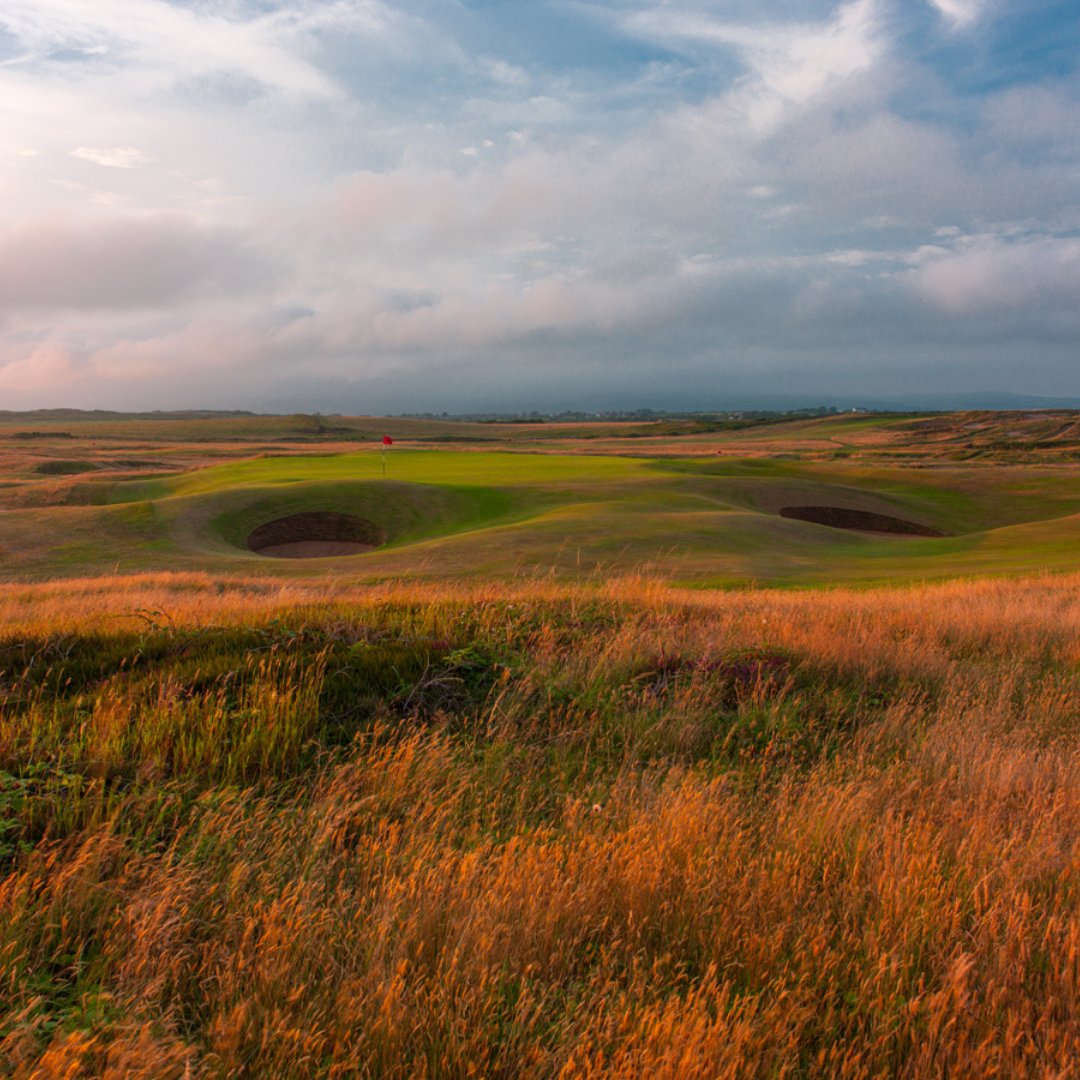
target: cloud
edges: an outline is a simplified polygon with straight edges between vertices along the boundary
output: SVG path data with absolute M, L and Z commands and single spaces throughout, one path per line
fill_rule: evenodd
M 915 368 L 941 380 L 976 377 L 981 361 L 1007 382 L 1010 343 L 1030 359 L 1013 381 L 1049 391 L 1080 344 L 1071 312 L 1080 206 L 1076 193 L 1078 78 L 1073 57 L 1055 61 L 1049 78 L 1027 23 L 987 18 L 982 5 L 943 0 L 932 8 L 893 0 L 613 0 L 520 6 L 368 0 L 6 0 L 0 15 L 17 61 L 0 69 L 0 336 L 5 394 L 73 394 L 103 403 L 160 404 L 162 393 L 197 404 L 234 404 L 312 386 L 377 388 L 387 406 L 425 394 L 493 399 L 565 380 L 567 394 L 672 395 L 750 377 L 825 386 L 905 384 Z
M 954 28 L 964 28 L 971 25 L 978 20 L 985 5 L 985 0 L 927 0 Z
M 72 157 L 83 159 L 105 167 L 125 169 L 131 169 L 139 167 L 147 163 L 147 156 L 137 149 L 132 147 L 119 147 L 103 148 L 79 147 L 69 152 Z
M 330 236 L 349 237 L 346 243 L 355 243 L 356 237 L 412 251 L 436 251 L 446 256 L 463 249 L 477 251 L 477 244 L 488 250 L 521 243 L 548 227 L 556 203 L 561 201 L 558 181 L 552 173 L 567 163 L 539 154 L 506 165 L 459 175 L 446 170 L 433 171 L 400 169 L 385 173 L 360 172 L 344 180 L 317 210 L 317 222 Z
M 910 273 L 909 280 L 918 293 L 946 312 L 956 315 L 1000 314 L 1025 310 L 1044 318 L 1046 311 L 1065 308 L 1071 315 L 1076 296 L 1080 296 L 1080 237 L 1039 236 L 1014 239 L 995 236 L 958 237 L 952 250 L 933 248 L 918 268 Z
M 1080 152 L 1080 87 L 1065 80 L 1052 80 L 1033 86 L 1010 87 L 989 97 L 983 105 L 982 114 L 989 135 L 998 147 L 1004 146 L 1029 156 L 1036 154 L 1057 161 L 1071 162 Z
M 1075 277 L 1075 257 L 1064 248 L 1053 257 L 1065 273 L 1027 278 L 1048 256 L 1048 249 L 1002 253 L 1009 241 L 964 238 L 919 249 L 703 260 L 635 275 L 552 276 L 523 289 L 508 281 L 479 288 L 467 278 L 433 292 L 393 293 L 372 288 L 344 287 L 316 310 L 297 308 L 269 321 L 257 299 L 225 309 L 194 311 L 178 324 L 132 319 L 127 334 L 87 336 L 65 379 L 50 385 L 38 378 L 41 371 L 64 356 L 69 331 L 55 325 L 45 340 L 0 351 L 13 365 L 5 384 L 11 391 L 73 401 L 114 399 L 151 403 L 163 384 L 172 386 L 171 399 L 194 405 L 212 398 L 256 408 L 268 401 L 303 400 L 312 409 L 469 407 L 470 401 L 548 404 L 662 402 L 683 407 L 723 406 L 725 395 L 759 386 L 762 362 L 779 375 L 771 385 L 777 392 L 867 392 L 867 375 L 878 392 L 905 390 L 915 371 L 941 385 L 941 349 L 951 357 L 945 374 L 954 381 L 987 375 L 982 384 L 1009 388 L 1010 358 L 1018 343 L 1040 341 L 1039 369 L 1069 379 L 1078 327 L 1061 321 L 1062 301 Z M 992 269 L 971 275 L 973 256 L 990 248 Z
M 115 220 L 97 223 L 77 222 L 61 218 L 32 223 L 10 230 L 0 238 L 0 311 L 26 311 L 32 309 L 126 310 L 162 306 L 220 290 L 241 295 L 270 280 L 271 270 L 267 256 L 236 231 L 203 228 L 176 214 Z
M 623 24 L 626 31 L 677 44 L 684 42 L 734 50 L 749 70 L 733 91 L 732 102 L 740 105 L 756 130 L 771 131 L 793 107 L 803 106 L 838 83 L 870 70 L 882 54 L 884 46 L 878 0 L 851 0 L 838 8 L 829 20 L 819 23 L 778 23 L 755 25 L 722 22 L 704 13 L 681 13 L 665 6 L 630 15 Z
M 48 342 L 21 350 L 21 354 L 5 363 L 0 360 L 0 387 L 12 392 L 40 394 L 61 385 L 69 385 L 80 380 L 82 372 L 74 351 L 66 345 Z
M 269 86 L 302 95 L 333 96 L 336 89 L 318 70 L 295 53 L 283 40 L 288 34 L 325 24 L 327 14 L 316 9 L 309 15 L 281 12 L 237 18 L 228 18 L 229 6 L 187 8 L 157 0 L 97 0 L 91 5 L 78 0 L 7 0 L 0 15 L 0 23 L 27 45 L 44 63 L 57 54 L 68 55 L 72 50 L 84 60 L 111 63 L 137 61 L 167 78 L 217 71 L 242 72 Z M 352 8 L 357 14 L 376 5 L 359 3 Z M 331 4 L 331 9 L 341 9 L 341 4 Z

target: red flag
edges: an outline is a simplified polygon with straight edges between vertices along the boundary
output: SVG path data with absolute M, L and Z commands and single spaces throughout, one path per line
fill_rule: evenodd
M 388 446 L 393 444 L 393 440 L 391 436 L 384 435 L 382 438 L 382 442 L 384 446 Z

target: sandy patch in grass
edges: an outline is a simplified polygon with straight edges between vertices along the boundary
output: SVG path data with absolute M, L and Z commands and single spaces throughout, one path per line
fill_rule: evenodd
M 281 558 L 313 558 L 332 557 L 353 555 L 375 550 L 378 545 L 346 541 L 333 541 L 307 540 L 268 545 L 263 547 L 258 551 L 259 555 Z

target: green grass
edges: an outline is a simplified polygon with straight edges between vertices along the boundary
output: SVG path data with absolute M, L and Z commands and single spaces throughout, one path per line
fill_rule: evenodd
M 468 453 L 445 451 L 393 451 L 388 452 L 386 479 L 425 484 L 556 485 L 567 483 L 592 483 L 629 479 L 642 469 L 641 463 L 635 459 L 549 454 L 506 453 L 498 452 Z M 382 478 L 381 454 L 368 453 L 259 459 L 234 463 L 183 475 L 167 484 L 174 494 L 200 494 L 225 488 L 306 483 L 319 480 L 334 481 L 371 480 Z
M 33 579 L 113 570 L 203 569 L 297 577 L 328 574 L 373 581 L 405 576 L 458 578 L 547 574 L 563 577 L 641 570 L 698 586 L 751 581 L 782 586 L 939 579 L 955 575 L 1074 569 L 1080 477 L 1059 467 L 905 468 L 860 463 L 728 458 L 657 459 L 571 454 L 394 450 L 388 454 L 386 480 L 378 452 L 252 458 L 160 477 L 74 487 L 94 504 L 11 510 L 0 516 L 0 562 L 7 577 Z M 384 549 L 348 559 L 279 562 L 248 553 L 244 540 L 252 528 L 270 519 L 307 510 L 337 510 L 375 521 L 389 538 Z M 778 517 L 781 507 L 800 504 L 845 506 L 916 520 L 951 534 L 944 539 L 868 536 Z

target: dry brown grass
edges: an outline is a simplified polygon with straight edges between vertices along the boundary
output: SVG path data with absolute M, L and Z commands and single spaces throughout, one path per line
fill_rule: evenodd
M 19 1076 L 911 1076 L 1075 1076 L 1080 1055 L 1080 578 L 1047 578 L 874 591 L 681 593 L 639 579 L 574 589 L 541 582 L 491 589 L 396 585 L 342 595 L 327 584 L 230 583 L 191 574 L 0 588 L 3 637 L 57 668 L 96 633 L 102 650 L 127 633 L 142 657 L 80 687 L 74 699 L 30 669 L 7 672 L 8 700 L 0 719 L 0 769 L 24 784 L 8 812 L 21 822 L 0 886 L 0 1068 Z M 348 661 L 400 642 L 435 642 L 432 663 L 364 711 L 326 725 L 326 687 Z M 194 668 L 242 625 L 266 643 L 206 681 Z

